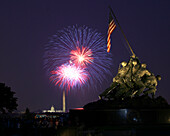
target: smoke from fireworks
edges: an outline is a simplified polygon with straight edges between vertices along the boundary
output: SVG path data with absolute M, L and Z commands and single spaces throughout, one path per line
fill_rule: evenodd
M 111 66 L 111 56 L 107 52 L 105 39 L 96 30 L 88 29 L 90 28 L 84 26 L 82 27 L 72 26 L 74 27 L 68 27 L 62 30 L 57 32 L 50 40 L 48 44 L 45 48 L 45 69 L 46 67 L 51 80 L 57 85 L 61 87 L 73 88 L 80 87 L 84 85 L 91 87 L 99 86 L 105 80 L 107 80 L 106 76 L 111 74 L 110 70 Z

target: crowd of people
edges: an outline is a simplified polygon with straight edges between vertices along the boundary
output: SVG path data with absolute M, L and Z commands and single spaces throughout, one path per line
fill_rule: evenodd
M 50 131 L 56 132 L 61 127 L 69 125 L 68 117 L 67 114 L 62 114 L 58 116 L 55 116 L 55 118 L 48 117 L 36 117 L 36 114 L 29 115 L 25 116 L 25 115 L 26 114 L 15 117 L 7 116 L 1 116 L 0 119 L 0 131 L 2 135 L 5 134 L 10 134 L 8 135 L 16 134 L 17 136 L 19 135 L 23 135 L 24 132 L 24 135 L 39 135 L 36 133 L 42 133 L 42 135 Z M 53 134 L 52 132 L 50 133 Z

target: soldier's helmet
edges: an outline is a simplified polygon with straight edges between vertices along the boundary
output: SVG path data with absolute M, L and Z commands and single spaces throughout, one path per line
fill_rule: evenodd
M 147 65 L 145 64 L 141 64 L 142 69 L 143 68 L 146 68 Z
M 137 65 L 138 61 L 137 63 L 137 60 L 133 60 L 132 63 L 134 66 Z
M 124 67 L 127 65 L 127 62 L 124 61 L 120 64 Z
M 159 82 L 161 80 L 161 76 L 159 75 L 157 75 L 156 78 Z

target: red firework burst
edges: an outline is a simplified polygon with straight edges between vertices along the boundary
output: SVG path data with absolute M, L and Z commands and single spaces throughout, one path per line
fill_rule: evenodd
M 76 46 L 77 50 L 72 50 L 70 53 L 70 57 L 71 61 L 72 61 L 77 65 L 84 65 L 91 64 L 92 63 L 94 58 L 92 57 L 92 53 L 91 49 L 90 49 L 86 47 L 83 47 L 83 45 L 81 50 L 78 46 L 77 48 Z

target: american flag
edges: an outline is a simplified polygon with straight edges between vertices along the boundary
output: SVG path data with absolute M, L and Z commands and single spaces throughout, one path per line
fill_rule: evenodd
M 116 27 L 116 25 L 111 14 L 111 11 L 109 14 L 109 26 L 108 31 L 107 44 L 107 52 L 110 52 L 111 44 L 111 37 L 110 39 L 111 34 Z

